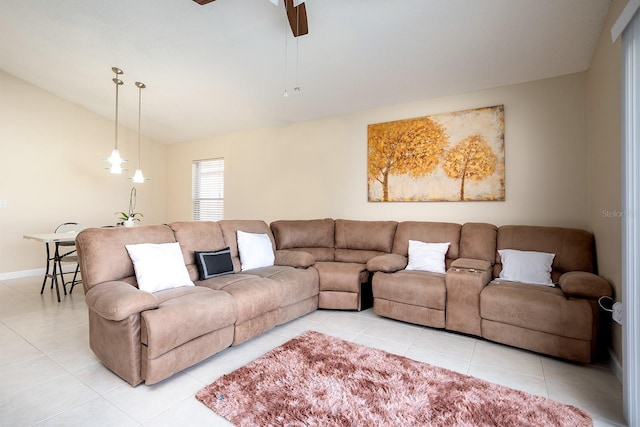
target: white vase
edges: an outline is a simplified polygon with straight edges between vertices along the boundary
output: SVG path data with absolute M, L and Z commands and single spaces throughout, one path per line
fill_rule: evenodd
M 135 222 L 131 219 L 124 221 L 123 223 L 125 227 L 133 227 L 135 226 Z

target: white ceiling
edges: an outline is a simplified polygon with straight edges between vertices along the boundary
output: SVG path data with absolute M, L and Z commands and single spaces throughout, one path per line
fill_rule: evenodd
M 574 73 L 588 69 L 609 5 L 609 0 L 306 0 L 310 35 L 295 39 L 290 35 L 282 3 L 277 7 L 268 0 L 218 0 L 203 7 L 191 0 L 0 0 L 0 69 L 109 119 L 113 119 L 115 91 L 111 66 L 125 70 L 120 95 L 120 122 L 131 129 L 137 129 L 137 89 L 133 83 L 140 80 L 148 85 L 142 94 L 142 133 L 161 143 L 174 143 L 266 126 L 272 126 L 474 90 Z M 290 96 L 284 98 L 285 83 Z

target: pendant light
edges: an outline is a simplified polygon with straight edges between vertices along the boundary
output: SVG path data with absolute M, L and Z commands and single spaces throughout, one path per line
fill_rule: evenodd
M 141 169 L 141 135 L 140 131 L 141 127 L 141 95 L 142 89 L 146 88 L 145 84 L 141 82 L 135 82 L 135 85 L 139 88 L 138 111 L 138 167 L 136 170 L 132 179 L 134 183 L 143 183 L 148 179 L 145 179 Z
M 121 165 L 125 160 L 122 159 L 118 150 L 118 102 L 119 86 L 124 83 L 118 76 L 124 74 L 122 70 L 116 67 L 112 67 L 112 71 L 115 73 L 115 77 L 111 80 L 116 84 L 115 112 L 115 139 L 114 148 L 111 153 L 110 157 L 107 160 L 111 165 L 109 169 L 112 174 L 120 174 L 123 170 Z

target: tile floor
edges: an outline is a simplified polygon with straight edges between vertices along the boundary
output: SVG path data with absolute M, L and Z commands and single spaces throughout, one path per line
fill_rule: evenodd
M 622 413 L 622 391 L 620 383 L 605 365 L 587 366 L 573 364 L 465 336 L 403 323 L 378 317 L 370 309 L 359 313 L 320 310 L 276 328 L 269 332 L 237 347 L 230 348 L 156 385 L 132 387 L 104 368 L 88 348 L 88 332 L 87 311 L 82 290 L 78 288 L 58 304 L 53 291 L 46 289 L 43 296 L 39 295 L 41 279 L 34 277 L 0 281 L 0 426 L 173 426 L 178 425 L 201 426 L 231 425 L 193 398 L 196 392 L 220 376 L 245 364 L 302 332 L 310 329 L 433 364 L 507 386 L 577 406 L 590 412 L 596 426 L 625 425 Z

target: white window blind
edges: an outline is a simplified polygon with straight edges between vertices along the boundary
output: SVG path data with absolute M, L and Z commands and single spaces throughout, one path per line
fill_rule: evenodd
M 192 161 L 192 181 L 193 219 L 196 220 L 215 221 L 223 219 L 224 213 L 224 158 L 201 160 Z

